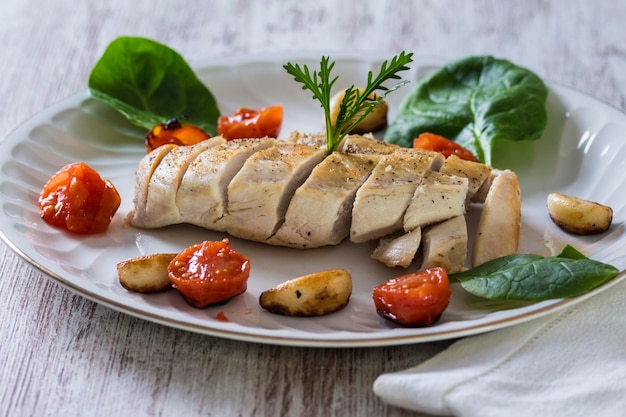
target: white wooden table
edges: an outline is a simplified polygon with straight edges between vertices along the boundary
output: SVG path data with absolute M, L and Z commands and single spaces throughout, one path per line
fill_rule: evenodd
M 626 111 L 626 3 L 609 0 L 560 2 L 545 0 L 449 0 L 445 1 L 335 0 L 198 1 L 110 0 L 95 2 L 72 0 L 17 0 L 4 3 L 0 34 L 0 137 L 4 137 L 27 118 L 56 102 L 86 88 L 89 71 L 110 41 L 121 35 L 140 35 L 167 43 L 190 60 L 217 57 L 308 50 L 329 54 L 339 50 L 412 51 L 418 56 L 439 56 L 447 60 L 477 54 L 493 54 L 530 68 L 545 79 L 583 91 Z M 372 392 L 371 385 L 378 374 L 413 366 L 445 348 L 449 342 L 361 349 L 324 349 L 285 347 L 246 343 L 199 335 L 158 325 L 118 313 L 71 293 L 16 256 L 5 244 L 0 248 L 0 416 L 125 416 L 406 416 L 414 414 L 384 405 Z

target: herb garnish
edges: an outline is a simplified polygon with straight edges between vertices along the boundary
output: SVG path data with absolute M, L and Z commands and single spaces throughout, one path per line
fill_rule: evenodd
M 366 88 L 361 91 L 353 85 L 347 89 L 341 103 L 337 119 L 334 125 L 331 119 L 331 89 L 339 77 L 331 78 L 331 72 L 336 62 L 331 62 L 329 57 L 322 57 L 319 71 L 310 72 L 308 66 L 288 63 L 283 66 L 289 74 L 293 76 L 296 81 L 303 84 L 302 90 L 310 90 L 313 94 L 313 99 L 319 100 L 322 108 L 324 109 L 327 140 L 327 153 L 333 152 L 345 136 L 358 124 L 390 93 L 409 81 L 401 81 L 388 88 L 382 84 L 389 79 L 399 79 L 398 72 L 409 69 L 407 65 L 411 62 L 413 54 L 402 51 L 399 55 L 394 56 L 390 61 L 384 61 L 377 76 L 373 79 L 373 73 L 369 70 Z M 372 94 L 377 91 L 381 91 L 381 94 Z

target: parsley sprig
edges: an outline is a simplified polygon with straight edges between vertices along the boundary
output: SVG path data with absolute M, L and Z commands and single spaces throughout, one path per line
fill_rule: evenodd
M 340 104 L 339 110 L 335 124 L 331 118 L 331 89 L 339 77 L 331 77 L 331 73 L 335 63 L 330 61 L 330 57 L 322 56 L 320 63 L 320 69 L 311 73 L 307 65 L 303 65 L 288 63 L 283 66 L 289 74 L 293 76 L 296 81 L 303 84 L 301 89 L 313 92 L 313 99 L 319 101 L 325 113 L 325 120 L 327 140 L 327 153 L 333 152 L 345 136 L 369 114 L 389 94 L 405 84 L 409 81 L 400 81 L 389 87 L 382 85 L 386 81 L 392 79 L 400 79 L 398 72 L 409 69 L 408 65 L 412 60 L 413 54 L 402 51 L 399 55 L 394 56 L 390 61 L 384 61 L 377 76 L 374 79 L 373 72 L 369 70 L 366 88 L 362 90 L 352 85 L 345 90 L 345 94 Z M 377 90 L 381 94 L 374 94 Z

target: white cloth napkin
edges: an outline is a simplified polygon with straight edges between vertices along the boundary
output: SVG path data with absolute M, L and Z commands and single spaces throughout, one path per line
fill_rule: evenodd
M 529 417 L 626 416 L 626 280 L 603 292 L 562 312 L 505 329 L 462 339 L 431 359 L 411 369 L 379 376 L 374 384 L 374 392 L 387 403 L 408 409 L 438 415 L 462 417 L 519 416 Z

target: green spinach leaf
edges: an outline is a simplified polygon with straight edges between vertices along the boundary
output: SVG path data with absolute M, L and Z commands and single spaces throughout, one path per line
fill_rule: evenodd
M 534 140 L 540 138 L 547 123 L 546 99 L 548 92 L 542 80 L 530 70 L 515 65 L 509 61 L 488 56 L 476 56 L 453 62 L 442 67 L 417 85 L 403 101 L 397 117 L 390 125 L 384 137 L 385 141 L 408 147 L 412 146 L 413 139 L 421 133 L 429 132 L 441 135 L 457 142 L 472 151 L 482 163 L 493 165 L 492 151 L 497 142 L 505 140 L 513 141 Z
M 180 54 L 166 46 L 155 41 L 139 37 L 121 37 L 111 42 L 91 72 L 88 83 L 90 92 L 93 97 L 113 107 L 127 117 L 132 123 L 148 129 L 175 117 L 182 117 L 211 135 L 216 134 L 219 112 L 215 98 L 205 85 L 201 82 Z
M 610 265 L 589 259 L 568 244 L 560 254 L 554 257 L 543 257 L 539 255 L 526 254 L 505 256 L 491 261 L 470 270 L 450 275 L 450 281 L 460 282 L 462 287 L 470 293 L 476 296 L 492 300 L 540 301 L 550 299 L 573 297 L 583 294 L 610 280 L 618 274 L 618 269 Z
M 560 253 L 555 256 L 562 258 L 579 259 L 588 259 L 585 255 L 580 252 L 570 245 L 566 245 L 561 251 Z

